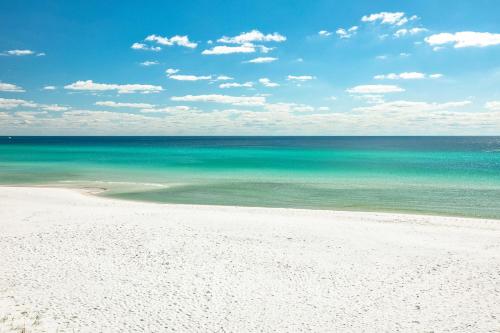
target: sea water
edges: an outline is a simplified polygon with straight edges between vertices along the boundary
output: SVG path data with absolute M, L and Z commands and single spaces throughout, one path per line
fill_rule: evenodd
M 19 185 L 38 185 L 99 188 L 105 189 L 101 195 L 126 199 L 170 203 L 250 206 L 420 213 L 492 218 L 500 218 L 500 137 L 10 137 L 0 137 L 0 184 Z

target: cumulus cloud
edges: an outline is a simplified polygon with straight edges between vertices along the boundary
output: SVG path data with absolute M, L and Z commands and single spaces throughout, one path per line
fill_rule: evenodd
M 4 83 L 0 82 L 0 91 L 5 92 L 24 92 L 26 91 L 22 88 L 14 84 Z
M 216 81 L 220 81 L 233 80 L 233 78 L 225 75 L 220 75 L 215 78 Z
M 232 37 L 223 36 L 223 37 L 217 40 L 219 43 L 240 44 L 244 44 L 256 42 L 282 42 L 286 41 L 286 37 L 276 32 L 269 34 L 265 34 L 255 29 L 249 32 L 244 32 L 239 35 Z
M 253 59 L 252 59 L 246 62 L 249 63 L 266 63 L 273 62 L 279 59 L 275 57 L 258 57 Z
M 380 94 L 356 94 L 354 95 L 350 96 L 357 100 L 361 100 L 366 103 L 371 104 L 378 104 L 383 103 L 385 102 L 384 97 L 384 95 Z
M 332 33 L 330 31 L 324 30 L 322 30 L 318 32 L 318 35 L 322 37 L 327 37 L 331 35 Z
M 117 108 L 133 108 L 144 109 L 153 108 L 154 106 L 153 104 L 143 103 L 128 103 L 109 101 L 99 101 L 94 104 L 98 106 L 103 106 Z
M 49 86 L 45 86 L 44 85 L 43 90 L 56 90 L 56 87 L 55 86 L 47 85 Z
M 185 47 L 190 48 L 195 48 L 197 47 L 197 43 L 190 41 L 188 36 L 184 36 L 176 35 L 170 38 L 153 34 L 146 37 L 145 41 L 155 42 L 158 44 L 167 46 L 171 46 L 176 45 Z
M 388 93 L 401 92 L 405 91 L 404 89 L 399 87 L 395 85 L 360 85 L 356 86 L 346 90 L 347 92 L 355 94 L 383 94 Z
M 470 101 L 463 101 L 440 103 L 417 102 L 411 101 L 394 101 L 363 107 L 354 108 L 353 111 L 371 112 L 419 112 L 434 111 L 445 110 L 462 107 L 472 104 Z
M 145 108 L 140 111 L 140 112 L 145 113 L 167 113 L 182 112 L 193 111 L 197 111 L 197 109 L 192 107 L 186 106 L 167 106 L 169 107 L 155 108 Z
M 165 71 L 167 75 L 171 75 L 176 73 L 179 72 L 179 69 L 169 68 Z
M 393 80 L 404 79 L 402 80 L 423 79 L 428 78 L 435 79 L 440 78 L 444 75 L 438 73 L 434 74 L 428 74 L 417 72 L 405 72 L 401 73 L 395 73 L 376 75 L 375 74 L 374 79 L 379 80 L 385 80 L 383 79 Z
M 254 86 L 253 82 L 238 83 L 232 82 L 234 83 L 224 83 L 219 85 L 219 87 L 223 89 L 228 88 L 240 88 L 238 87 L 250 88 Z
M 449 33 L 444 33 L 434 34 L 430 36 L 425 38 L 425 42 L 432 46 L 440 46 L 449 44 L 453 44 L 453 48 L 478 47 L 484 47 L 498 45 L 500 44 L 500 34 L 494 33 L 484 32 L 462 31 L 463 32 Z
M 55 104 L 51 104 L 53 105 L 42 105 L 39 107 L 43 110 L 48 111 L 60 112 L 70 110 L 71 108 L 66 106 L 62 106 Z
M 265 97 L 261 96 L 234 96 L 215 94 L 209 94 L 207 95 L 197 95 L 175 96 L 171 97 L 172 102 L 173 101 L 202 102 L 209 102 L 216 103 L 237 105 L 250 106 L 263 105 L 266 101 Z
M 280 84 L 271 81 L 269 78 L 261 78 L 257 81 L 266 87 L 270 87 L 271 88 L 280 86 L 278 85 Z
M 153 135 L 246 135 L 268 135 L 272 133 L 276 135 L 300 134 L 305 135 L 430 135 L 458 135 L 497 134 L 500 130 L 500 111 L 463 110 L 462 106 L 466 101 L 439 103 L 407 101 L 400 102 L 381 109 L 356 109 L 349 112 L 328 112 L 327 108 L 293 103 L 265 103 L 250 110 L 237 105 L 219 109 L 209 109 L 206 105 L 202 111 L 193 107 L 181 106 L 170 106 L 142 110 L 138 113 L 79 110 L 68 111 L 55 115 L 48 112 L 0 112 L 0 132 L 16 134 L 26 133 L 59 135 L 68 134 L 101 134 L 140 135 L 146 133 Z
M 10 99 L 0 98 L 0 109 L 12 109 L 21 107 L 34 108 L 38 108 L 45 111 L 66 111 L 70 109 L 69 107 L 59 105 L 55 104 L 47 105 L 49 104 L 39 104 L 32 101 L 28 101 L 20 99 Z
M 428 30 L 424 28 L 414 27 L 416 28 L 405 29 L 407 28 L 400 29 L 396 31 L 393 35 L 397 38 L 403 37 L 409 35 L 415 35 L 424 32 L 428 31 Z
M 340 28 L 336 30 L 336 34 L 342 39 L 346 39 L 350 38 L 356 34 L 358 29 L 358 27 L 356 26 L 354 26 L 348 29 Z
M 209 75 L 207 76 L 188 75 L 176 74 L 171 74 L 173 75 L 168 75 L 169 78 L 174 80 L 183 81 L 194 81 L 209 80 L 213 77 Z
M 171 79 L 181 81 L 194 81 L 209 80 L 213 79 L 211 75 L 200 76 L 194 75 L 175 74 L 179 72 L 179 70 L 177 69 L 170 68 L 166 70 L 166 72 L 167 76 Z
M 228 46 L 224 45 L 216 46 L 210 49 L 207 49 L 203 51 L 202 52 L 203 55 L 220 55 L 224 54 L 245 53 L 252 53 L 256 52 L 256 47 L 252 44 L 243 44 L 245 45 L 235 46 Z
M 264 105 L 264 109 L 270 112 L 285 114 L 296 113 L 301 113 L 306 112 L 310 113 L 315 111 L 316 109 L 312 106 L 306 104 L 292 103 L 280 102 L 278 103 L 269 103 Z
M 410 21 L 414 20 L 419 18 L 417 16 L 413 16 L 409 18 L 405 16 L 405 12 L 379 12 L 381 13 L 376 13 L 368 15 L 363 16 L 361 20 L 364 22 L 375 22 L 379 21 L 381 24 L 385 24 L 399 26 L 403 25 Z
M 0 98 L 0 109 L 11 109 L 19 107 L 35 107 L 38 105 L 32 101 L 28 101 L 20 99 L 12 99 Z
M 217 40 L 218 43 L 229 44 L 236 44 L 236 46 L 221 45 L 215 46 L 213 48 L 204 50 L 201 54 L 208 55 L 215 55 L 239 53 L 253 53 L 259 51 L 263 53 L 267 53 L 274 49 L 263 45 L 256 45 L 255 42 L 282 42 L 286 40 L 286 37 L 276 32 L 271 34 L 265 34 L 255 29 L 249 32 L 245 32 L 233 37 L 223 36 Z
M 160 63 L 157 61 L 143 61 L 145 62 L 141 62 L 140 65 L 148 67 L 149 66 L 159 65 L 158 64 Z
M 287 78 L 287 80 L 292 81 L 299 81 L 304 82 L 302 81 L 307 81 L 315 79 L 315 77 L 310 75 L 304 75 L 298 76 L 292 75 L 288 75 Z
M 91 80 L 82 81 L 81 80 L 64 86 L 64 89 L 70 90 L 81 91 L 116 91 L 120 94 L 131 93 L 158 93 L 164 89 L 160 86 L 145 84 L 118 84 L 96 83 Z
M 500 111 L 500 101 L 490 101 L 485 103 L 485 108 L 492 111 Z
M 15 56 L 19 56 L 34 55 L 35 53 L 34 51 L 27 49 L 16 49 L 12 50 L 9 50 L 2 53 L 2 55 Z
M 157 52 L 161 50 L 161 47 L 155 46 L 149 46 L 143 43 L 139 43 L 135 42 L 137 43 L 133 43 L 131 47 L 132 49 L 137 50 L 153 51 Z

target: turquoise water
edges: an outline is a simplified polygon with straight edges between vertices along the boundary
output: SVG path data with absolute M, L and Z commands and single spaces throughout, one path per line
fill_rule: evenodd
M 500 218 L 500 137 L 12 137 L 0 137 L 0 184 L 47 185 L 106 188 L 102 195 L 127 199 L 159 202 L 326 209 L 389 211 L 496 218 Z

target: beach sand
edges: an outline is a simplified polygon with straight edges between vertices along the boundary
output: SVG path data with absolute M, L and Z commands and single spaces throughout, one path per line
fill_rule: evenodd
M 56 188 L 0 187 L 0 332 L 118 332 L 363 332 L 500 332 L 500 221 L 400 214 L 159 204 L 124 201 L 97 197 L 74 190 Z

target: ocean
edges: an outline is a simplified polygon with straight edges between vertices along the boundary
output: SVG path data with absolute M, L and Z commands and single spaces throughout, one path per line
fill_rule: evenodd
M 413 213 L 500 219 L 500 137 L 0 137 L 0 185 L 42 185 L 106 189 L 98 195 L 124 199 L 170 203 L 275 207 Z

